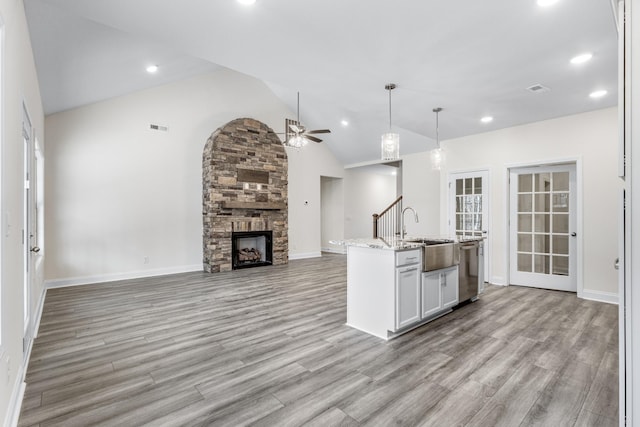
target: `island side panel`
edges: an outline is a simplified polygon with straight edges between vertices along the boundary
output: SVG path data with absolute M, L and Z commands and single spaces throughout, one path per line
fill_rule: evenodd
M 349 246 L 347 252 L 347 325 L 361 330 L 383 339 L 388 339 L 388 330 L 392 330 L 394 326 L 394 313 L 395 251 L 391 250 L 352 246 Z

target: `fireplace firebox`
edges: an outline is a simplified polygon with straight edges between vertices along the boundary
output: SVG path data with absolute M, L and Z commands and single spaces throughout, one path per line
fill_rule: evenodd
M 236 269 L 272 265 L 272 231 L 248 231 L 244 232 L 232 232 L 232 251 L 233 257 L 232 268 Z

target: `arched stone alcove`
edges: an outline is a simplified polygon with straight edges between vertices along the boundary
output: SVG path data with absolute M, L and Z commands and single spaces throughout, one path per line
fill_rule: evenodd
M 232 238 L 233 233 L 271 231 L 272 239 L 272 265 L 286 264 L 288 260 L 288 204 L 287 157 L 284 147 L 275 133 L 265 124 L 251 118 L 238 118 L 215 130 L 207 141 L 203 153 L 203 269 L 208 272 L 230 271 L 233 265 Z

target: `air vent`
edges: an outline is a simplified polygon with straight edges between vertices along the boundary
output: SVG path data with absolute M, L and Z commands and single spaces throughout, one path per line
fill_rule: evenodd
M 153 130 L 161 131 L 166 132 L 168 131 L 168 127 L 163 125 L 154 124 L 150 124 L 150 129 Z
M 549 88 L 544 86 L 540 84 L 536 84 L 527 88 L 527 90 L 533 93 L 543 93 L 548 92 L 551 90 Z

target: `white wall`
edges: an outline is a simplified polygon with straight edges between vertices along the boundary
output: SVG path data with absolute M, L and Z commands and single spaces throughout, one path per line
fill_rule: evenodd
M 391 175 L 369 172 L 366 168 L 359 168 L 345 169 L 345 202 L 345 224 L 344 235 L 345 239 L 356 238 L 372 238 L 372 217 L 373 213 L 379 213 L 392 203 L 396 198 L 396 177 Z
M 321 179 L 321 246 L 323 251 L 346 253 L 346 248 L 338 248 L 328 242 L 343 239 L 344 233 L 344 178 L 323 177 Z
M 45 276 L 52 285 L 95 281 L 200 269 L 202 264 L 202 221 L 201 217 L 202 151 L 208 136 L 219 127 L 238 117 L 252 117 L 265 123 L 276 131 L 282 131 L 284 119 L 293 115 L 262 82 L 242 74 L 225 69 L 183 81 L 138 92 L 46 117 L 48 151 L 46 178 L 46 224 L 47 253 Z M 289 149 L 289 245 L 291 258 L 320 253 L 320 175 L 340 176 L 342 168 L 324 144 L 311 144 L 299 151 Z M 169 126 L 168 133 L 149 130 L 149 123 Z
M 423 152 L 402 157 L 402 163 L 403 207 L 409 206 L 415 209 L 419 217 L 419 223 L 414 223 L 410 213 L 406 213 L 405 223 L 408 235 L 438 237 L 442 234 L 446 236 L 446 231 L 440 232 L 440 173 L 431 169 L 430 152 Z
M 21 232 L 23 220 L 23 195 L 24 181 L 23 168 L 22 103 L 26 103 L 37 139 L 43 144 L 44 117 L 23 3 L 19 0 L 0 0 L 0 20 L 4 25 L 4 46 L 0 124 L 1 134 L 1 212 L 2 218 L 0 266 L 1 274 L 0 314 L 1 318 L 0 371 L 0 422 L 10 423 L 18 407 L 24 370 L 23 359 L 23 250 Z M 31 293 L 32 297 L 31 312 L 35 313 L 42 298 L 42 273 L 39 267 L 34 271 L 35 281 Z M 28 335 L 33 334 L 35 325 L 30 324 Z
M 491 230 L 492 236 L 490 247 L 491 261 L 491 272 L 490 283 L 507 284 L 508 198 L 507 168 L 512 166 L 537 162 L 551 162 L 561 159 L 578 158 L 582 166 L 582 176 L 577 176 L 583 191 L 583 226 L 582 247 L 584 253 L 582 277 L 585 297 L 610 301 L 615 301 L 617 296 L 617 275 L 612 264 L 617 257 L 618 196 L 621 183 L 617 176 L 617 139 L 618 135 L 617 112 L 615 108 L 595 111 L 476 135 L 443 142 L 447 157 L 446 169 L 442 171 L 442 180 L 440 188 L 441 212 L 441 231 L 446 233 L 447 207 L 446 177 L 448 173 L 477 169 L 490 169 Z

